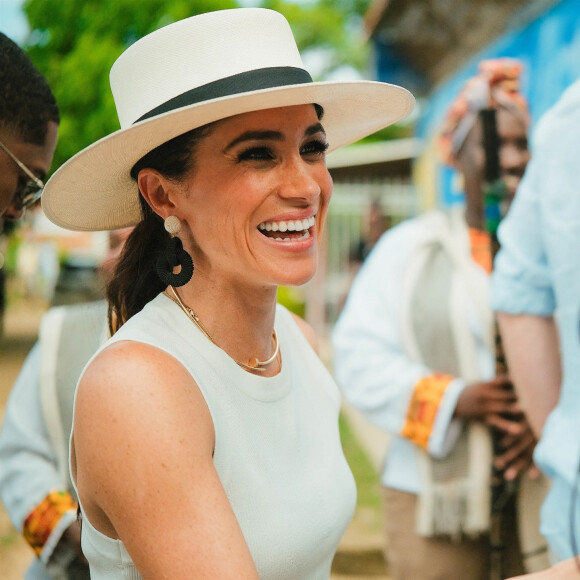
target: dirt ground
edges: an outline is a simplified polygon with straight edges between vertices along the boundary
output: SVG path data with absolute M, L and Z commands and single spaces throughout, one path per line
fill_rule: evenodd
M 381 551 L 382 537 L 378 515 L 372 511 L 358 510 L 355 515 L 341 543 L 333 564 L 332 580 L 388 580 Z M 4 414 L 4 410 L 10 389 L 19 372 L 26 355 L 35 341 L 41 316 L 46 310 L 46 305 L 39 300 L 22 302 L 8 309 L 4 323 L 4 334 L 0 339 L 0 425 Z M 6 512 L 0 502 L 0 580 L 21 580 L 32 558 L 32 551 L 12 526 Z

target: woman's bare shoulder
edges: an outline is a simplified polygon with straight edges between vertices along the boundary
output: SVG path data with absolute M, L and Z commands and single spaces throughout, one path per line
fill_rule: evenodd
M 87 437 L 87 443 L 97 433 L 101 433 L 104 439 L 110 438 L 128 441 L 130 437 L 138 437 L 143 444 L 169 444 L 174 437 L 194 436 L 202 449 L 211 454 L 213 450 L 213 424 L 205 400 L 192 376 L 179 361 L 161 349 L 142 343 L 131 341 L 120 341 L 105 348 L 88 366 L 78 386 L 75 408 L 75 437 L 78 446 L 83 444 L 83 432 Z
M 102 350 L 90 363 L 84 373 L 81 383 L 102 388 L 123 388 L 127 382 L 138 382 L 137 388 L 143 387 L 149 383 L 148 377 L 157 378 L 161 375 L 173 376 L 188 377 L 193 381 L 191 376 L 177 359 L 161 349 L 145 343 L 134 341 L 119 341 L 111 344 Z
M 79 385 L 75 409 L 74 452 L 76 460 L 77 486 L 87 518 L 100 531 L 110 537 L 121 539 L 144 578 L 186 578 L 192 569 L 205 571 L 205 577 L 229 578 L 236 567 L 247 571 L 239 577 L 256 577 L 248 549 L 213 463 L 215 436 L 211 416 L 200 390 L 189 372 L 171 355 L 150 345 L 120 341 L 103 350 L 91 363 Z
M 193 377 L 178 360 L 166 352 L 154 346 L 134 341 L 118 341 L 104 348 L 88 365 L 80 381 L 77 396 L 105 398 L 111 397 L 115 399 L 126 400 L 149 393 L 157 397 L 177 395 L 181 389 L 169 389 L 168 385 L 175 384 L 184 388 L 188 385 L 196 386 Z

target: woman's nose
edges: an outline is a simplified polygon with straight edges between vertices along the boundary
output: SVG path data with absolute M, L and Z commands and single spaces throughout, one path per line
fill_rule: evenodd
M 310 202 L 320 195 L 322 186 L 320 179 L 321 168 L 313 164 L 309 164 L 301 160 L 290 164 L 284 172 L 279 187 L 279 193 L 283 198 L 301 199 Z M 323 170 L 327 172 L 326 167 Z

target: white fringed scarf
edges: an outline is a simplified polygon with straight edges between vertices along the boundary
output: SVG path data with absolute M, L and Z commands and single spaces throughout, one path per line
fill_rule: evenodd
M 490 329 L 482 334 L 487 345 L 492 350 L 492 315 L 488 300 L 488 284 L 481 284 L 481 273 L 471 257 L 468 232 L 461 209 L 448 213 L 434 212 L 425 219 L 430 221 L 424 225 L 432 234 L 417 251 L 407 271 L 402 312 L 402 333 L 405 349 L 414 359 L 435 370 L 463 378 L 467 383 L 482 380 L 478 367 L 475 338 L 464 318 L 469 306 L 464 303 L 467 297 L 475 304 L 482 329 Z M 419 451 L 422 487 L 416 517 L 416 530 L 421 535 L 430 536 L 444 535 L 459 539 L 462 535 L 475 536 L 489 531 L 491 468 L 493 456 L 490 432 L 483 424 L 469 422 L 450 454 L 442 459 L 433 459 L 424 451 Z

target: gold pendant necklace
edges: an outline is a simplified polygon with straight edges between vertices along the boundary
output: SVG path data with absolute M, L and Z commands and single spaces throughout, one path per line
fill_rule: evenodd
M 195 312 L 183 303 L 172 285 L 168 286 L 174 296 L 169 295 L 167 291 L 164 292 L 166 296 L 176 303 L 188 317 L 198 328 L 207 339 L 220 348 L 204 326 Z M 259 361 L 256 357 L 252 357 L 247 364 L 230 357 L 242 368 L 249 371 L 253 371 L 264 372 L 266 367 L 273 362 L 277 358 L 279 351 L 279 344 L 275 328 L 273 331 L 273 339 L 275 343 L 275 347 L 273 355 L 265 361 Z

